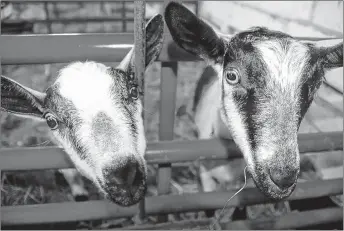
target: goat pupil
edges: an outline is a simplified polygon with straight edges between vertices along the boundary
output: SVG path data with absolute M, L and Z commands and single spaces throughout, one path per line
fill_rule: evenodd
M 52 129 L 56 129 L 58 125 L 56 119 L 51 117 L 49 117 L 46 119 L 48 126 Z
M 231 72 L 229 73 L 227 73 L 227 79 L 231 81 L 236 81 L 237 77 L 237 75 L 235 73 Z
M 138 97 L 138 91 L 136 87 L 132 87 L 130 90 L 130 95 L 135 99 L 139 98 Z

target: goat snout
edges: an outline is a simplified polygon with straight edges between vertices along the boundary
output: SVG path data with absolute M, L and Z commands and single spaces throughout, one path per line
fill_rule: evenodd
M 107 198 L 116 203 L 122 206 L 130 206 L 139 202 L 144 196 L 147 188 L 146 183 L 146 169 L 144 161 L 132 155 L 132 156 L 123 157 L 119 160 L 112 162 L 111 166 L 109 166 L 103 170 L 103 181 L 100 182 Z
M 274 166 L 269 169 L 269 174 L 271 179 L 281 190 L 285 190 L 289 188 L 296 182 L 298 174 L 298 170 L 296 169 L 291 169 L 293 170 L 288 169 L 288 170 Z

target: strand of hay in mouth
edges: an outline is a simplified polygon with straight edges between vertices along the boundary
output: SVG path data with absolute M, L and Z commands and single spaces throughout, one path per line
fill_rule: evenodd
M 215 230 L 213 229 L 216 224 L 218 224 L 219 220 L 220 220 L 222 215 L 230 200 L 231 200 L 237 195 L 246 187 L 247 181 L 247 177 L 246 173 L 247 165 L 244 169 L 244 180 L 245 178 L 244 184 L 237 192 L 228 199 L 221 211 L 219 215 L 211 225 L 210 228 L 210 230 Z

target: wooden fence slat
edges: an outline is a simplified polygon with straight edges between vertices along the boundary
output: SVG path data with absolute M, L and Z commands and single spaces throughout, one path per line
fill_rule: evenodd
M 134 37 L 132 33 L 101 33 L 97 34 L 86 33 L 82 34 L 55 34 L 33 35 L 2 35 L 0 41 L 0 54 L 2 54 L 3 61 L 2 64 L 38 64 L 61 63 L 65 63 L 73 61 L 91 60 L 101 62 L 120 62 L 132 47 L 134 42 Z M 159 57 L 157 61 L 192 61 L 199 60 L 194 56 L 189 54 L 174 44 L 171 36 L 165 36 L 165 40 Z
M 228 159 L 227 153 L 230 152 L 232 158 L 241 158 L 240 152 L 235 144 L 232 140 L 225 140 L 213 139 L 211 140 L 177 141 L 164 141 L 153 143 L 148 143 L 145 158 L 149 164 L 180 163 L 189 161 L 209 159 Z M 69 160 L 64 152 L 61 148 L 53 147 L 35 147 L 31 148 L 2 148 L 0 155 L 0 170 L 19 170 L 48 169 L 73 168 L 74 166 Z M 299 149 L 300 153 L 311 152 L 325 152 L 330 151 L 343 150 L 343 132 L 329 132 L 327 133 L 320 133 L 300 134 L 298 137 Z
M 107 219 L 134 216 L 137 212 L 137 206 L 127 207 L 121 207 L 107 201 L 88 201 L 84 202 L 71 202 L 31 205 L 1 207 L 1 221 L 2 225 L 21 225 L 37 223 L 65 222 L 69 221 L 86 220 Z M 238 190 L 232 190 L 223 192 L 198 193 L 196 197 L 194 193 L 179 195 L 168 195 L 149 197 L 146 198 L 146 213 L 152 215 L 157 215 L 163 213 L 171 213 L 196 211 L 222 208 L 230 196 L 234 194 Z M 331 180 L 321 180 L 298 183 L 294 191 L 288 200 L 296 200 L 326 196 L 338 195 L 343 193 L 343 179 L 333 179 Z M 228 207 L 267 203 L 271 203 L 257 188 L 246 188 L 228 203 Z
M 177 84 L 178 66 L 178 62 L 161 62 L 161 68 L 160 99 L 159 131 L 159 141 L 164 141 L 173 140 L 174 136 L 174 126 L 175 116 L 176 98 Z M 170 193 L 172 171 L 172 167 L 171 163 L 164 163 L 158 165 L 157 180 L 157 190 L 159 195 L 166 195 Z M 160 214 L 157 218 L 157 222 L 165 222 L 169 219 L 167 214 Z M 164 24 L 164 37 L 165 45 L 169 35 L 169 31 L 166 24 Z M 164 10 L 167 5 L 170 1 L 164 1 L 161 14 L 164 15 Z M 167 49 L 162 48 L 162 53 L 167 52 L 169 47 L 167 45 Z
M 343 217 L 343 210 L 340 208 L 324 208 L 326 209 L 321 209 L 305 211 L 301 212 L 293 212 L 277 217 L 273 217 L 268 219 L 246 220 L 231 221 L 227 223 L 220 223 L 221 229 L 226 230 L 270 230 L 291 229 L 302 228 L 304 227 L 342 221 Z M 180 229 L 188 230 L 197 228 L 199 230 L 208 230 L 213 219 L 200 219 L 186 220 L 175 222 L 171 222 L 159 224 L 139 225 L 129 227 L 125 227 L 126 230 L 182 230 Z
M 276 230 L 285 229 L 293 229 L 305 227 L 315 225 L 325 224 L 333 222 L 338 222 L 343 220 L 343 208 L 325 208 L 327 209 L 312 210 L 310 211 L 289 213 L 283 216 L 272 219 L 268 219 L 257 221 L 253 220 L 245 222 L 241 221 L 237 221 L 229 223 L 222 225 L 222 229 L 227 230 L 246 229 L 244 230 L 254 229 L 252 230 L 263 229 L 271 230 L 276 229 Z
M 38 64 L 61 63 L 65 63 L 73 61 L 91 60 L 101 62 L 120 62 L 128 52 L 134 42 L 134 37 L 132 33 L 107 33 L 91 34 L 88 33 L 84 34 L 72 34 L 28 35 L 2 35 L 0 41 L 0 53 L 2 57 L 2 65 L 13 64 Z M 166 35 L 161 52 L 157 61 L 167 62 L 180 61 L 195 61 L 200 59 L 186 52 L 176 45 L 170 35 Z M 298 39 L 321 40 L 326 38 L 300 38 Z
M 174 136 L 174 127 L 176 98 L 177 82 L 177 78 L 178 62 L 161 62 L 161 79 L 160 108 L 159 131 L 159 139 L 162 141 L 173 140 Z M 158 164 L 158 171 L 157 180 L 158 184 L 157 186 L 159 195 L 167 194 L 170 192 L 171 168 L 171 163 L 167 163 L 163 164 Z M 158 222 L 163 222 L 167 221 L 167 216 L 163 215 L 158 217 Z

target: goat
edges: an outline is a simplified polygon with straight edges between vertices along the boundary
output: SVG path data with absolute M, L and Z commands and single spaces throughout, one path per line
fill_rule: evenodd
M 50 128 L 56 143 L 62 146 L 77 169 L 82 175 L 91 180 L 104 195 L 111 201 L 121 206 L 130 206 L 137 203 L 146 195 L 147 166 L 144 157 L 146 146 L 146 142 L 143 125 L 142 114 L 143 109 L 141 99 L 142 93 L 140 84 L 134 73 L 134 54 L 133 47 L 119 65 L 115 68 L 91 61 L 81 62 L 73 62 L 60 70 L 57 80 L 44 92 L 39 92 L 24 86 L 7 77 L 1 76 L 1 109 L 10 113 L 17 115 L 45 121 Z M 146 26 L 146 55 L 145 59 L 146 69 L 157 58 L 161 50 L 163 42 L 163 16 L 158 14 L 149 21 Z M 74 171 L 62 171 L 70 185 L 76 182 L 79 178 Z
M 343 66 L 343 40 L 337 40 L 335 45 L 328 45 L 313 41 L 300 41 L 287 34 L 262 27 L 255 27 L 238 33 L 232 36 L 219 33 L 206 22 L 199 18 L 181 4 L 175 2 L 171 2 L 166 6 L 164 15 L 165 21 L 173 39 L 179 47 L 191 54 L 203 59 L 208 65 L 197 84 L 190 113 L 197 128 L 197 139 L 207 139 L 214 137 L 233 139 L 243 155 L 249 173 L 258 189 L 270 199 L 277 201 L 287 198 L 294 190 L 300 170 L 300 159 L 297 139 L 297 135 L 300 124 L 324 78 L 325 72 L 330 69 Z M 214 185 L 204 185 L 205 178 L 212 178 L 207 174 L 205 166 L 201 166 L 201 181 L 204 191 L 214 191 Z

